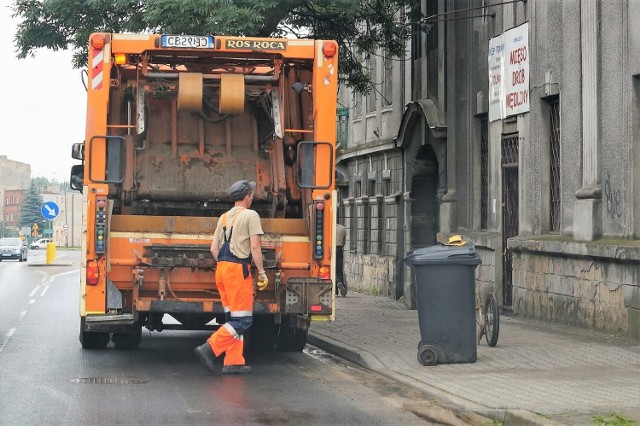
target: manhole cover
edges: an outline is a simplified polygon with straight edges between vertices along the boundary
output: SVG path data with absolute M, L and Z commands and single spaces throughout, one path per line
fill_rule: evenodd
M 122 385 L 141 384 L 148 383 L 148 381 L 143 379 L 114 378 L 104 377 L 94 377 L 90 378 L 81 378 L 71 379 L 71 381 L 75 383 L 86 384 L 103 384 Z

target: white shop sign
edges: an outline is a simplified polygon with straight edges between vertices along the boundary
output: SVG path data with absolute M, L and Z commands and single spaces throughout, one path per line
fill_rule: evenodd
M 525 113 L 530 111 L 529 92 L 529 57 L 528 34 L 528 23 L 526 23 L 507 31 L 497 37 L 490 39 L 488 55 L 489 75 L 489 121 L 503 119 L 509 116 Z

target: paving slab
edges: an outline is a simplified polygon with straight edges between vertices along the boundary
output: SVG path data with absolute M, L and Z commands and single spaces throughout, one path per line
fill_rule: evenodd
M 309 343 L 391 378 L 417 387 L 450 403 L 509 424 L 592 424 L 595 416 L 606 416 L 612 413 L 640 422 L 640 341 L 568 326 L 501 315 L 498 346 L 489 348 L 483 340 L 478 347 L 478 360 L 474 363 L 423 366 L 418 362 L 417 353 L 420 331 L 416 310 L 408 310 L 402 303 L 383 297 L 351 292 L 346 297 L 337 299 L 336 321 L 324 323 L 311 323 Z

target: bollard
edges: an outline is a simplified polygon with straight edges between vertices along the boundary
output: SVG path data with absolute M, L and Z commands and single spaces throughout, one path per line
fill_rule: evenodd
M 49 242 L 48 244 L 47 242 L 46 253 L 46 264 L 52 264 L 55 259 L 56 255 L 56 247 L 54 242 Z

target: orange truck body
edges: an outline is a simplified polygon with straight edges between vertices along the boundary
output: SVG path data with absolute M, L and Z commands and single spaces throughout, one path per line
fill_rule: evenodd
M 252 340 L 287 350 L 302 350 L 311 320 L 333 320 L 335 305 L 335 236 L 336 192 L 334 188 L 337 91 L 337 45 L 336 41 L 209 36 L 146 35 L 95 33 L 89 39 L 86 133 L 84 144 L 74 144 L 71 156 L 83 162 L 71 168 L 71 187 L 83 191 L 83 234 L 80 295 L 80 340 L 84 348 L 106 347 L 111 340 L 118 347 L 138 347 L 142 327 L 159 331 L 166 329 L 214 329 L 226 320 L 214 279 L 215 263 L 209 249 L 218 218 L 233 205 L 227 192 L 232 183 L 243 178 L 257 183 L 252 209 L 260 213 L 263 231 L 262 248 L 269 285 L 265 291 L 256 291 Z M 166 313 L 177 321 L 166 321 Z

